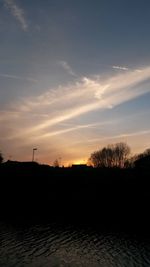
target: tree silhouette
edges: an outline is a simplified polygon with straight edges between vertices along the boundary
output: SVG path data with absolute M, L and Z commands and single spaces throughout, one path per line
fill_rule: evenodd
M 100 150 L 96 151 L 91 154 L 90 160 L 94 166 L 95 167 L 118 167 L 122 168 L 125 167 L 125 163 L 127 160 L 127 156 L 129 155 L 130 151 L 130 150 L 129 146 L 125 143 L 121 143 L 123 142 L 113 145 L 109 145 Z
M 147 149 L 143 152 L 137 155 L 136 154 L 135 161 L 146 157 L 149 156 L 150 156 L 150 148 Z
M 58 159 L 56 159 L 53 163 L 54 168 L 55 167 L 59 167 L 60 165 L 60 164 Z
M 0 163 L 2 163 L 4 159 L 1 152 L 0 153 Z
M 150 148 L 149 148 L 145 150 L 143 154 L 145 155 L 143 156 L 149 156 L 150 154 Z
M 116 161 L 116 165 L 119 167 L 124 167 L 124 164 L 127 159 L 127 157 L 130 153 L 130 149 L 128 145 L 125 143 L 119 142 L 121 143 L 117 143 L 115 146 L 114 150 Z

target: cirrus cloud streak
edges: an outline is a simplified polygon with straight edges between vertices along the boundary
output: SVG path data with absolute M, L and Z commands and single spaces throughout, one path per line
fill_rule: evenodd
M 61 147 L 61 144 L 65 145 L 65 135 L 67 135 L 67 144 L 74 138 L 78 139 L 78 134 L 73 134 L 73 132 L 80 133 L 86 129 L 92 132 L 92 139 L 88 137 L 84 140 L 90 140 L 94 139 L 92 128 L 95 127 L 105 126 L 104 121 L 87 123 L 82 120 L 82 117 L 97 110 L 110 110 L 114 107 L 136 98 L 146 93 L 150 92 L 150 87 L 145 85 L 145 81 L 148 82 L 150 78 L 150 67 L 144 67 L 139 73 L 135 70 L 129 70 L 124 73 L 114 74 L 114 73 L 107 75 L 107 77 L 96 76 L 92 77 L 84 77 L 73 83 L 71 83 L 65 86 L 61 86 L 47 90 L 42 94 L 38 96 L 25 98 L 20 101 L 20 103 L 12 103 L 10 109 L 6 111 L 4 110 L 0 112 L 0 120 L 3 121 L 3 133 L 0 138 L 3 143 L 6 142 L 16 143 L 22 145 L 22 143 L 32 145 L 30 144 L 38 143 L 42 144 L 42 148 L 47 147 L 47 142 L 49 142 L 49 147 L 56 138 L 57 142 L 57 146 Z M 76 123 L 76 118 L 80 119 L 80 125 Z M 5 122 L 7 122 L 7 127 L 5 127 Z M 120 134 L 116 138 L 122 137 Z M 105 123 L 111 123 L 110 121 Z M 74 140 L 75 143 L 78 140 Z
M 23 30 L 23 31 L 27 31 L 28 27 L 28 24 L 25 18 L 23 9 L 22 9 L 16 4 L 14 0 L 4 0 L 5 7 L 9 10 L 10 10 L 11 13 L 14 17 L 20 24 Z
M 150 67 L 145 67 L 139 74 L 135 71 L 130 71 L 124 75 L 122 74 L 117 75 L 104 79 L 99 78 L 93 79 L 85 77 L 79 81 L 66 87 L 61 87 L 54 90 L 50 90 L 44 94 L 38 97 L 32 99 L 26 100 L 23 106 L 26 107 L 27 112 L 25 113 L 32 112 L 33 114 L 39 113 L 40 115 L 44 114 L 51 118 L 36 123 L 36 121 L 34 126 L 29 128 L 26 133 L 30 133 L 45 129 L 51 126 L 59 124 L 59 123 L 98 109 L 108 109 L 120 104 L 131 100 L 150 91 L 149 87 L 141 86 L 141 83 L 149 79 L 150 75 Z

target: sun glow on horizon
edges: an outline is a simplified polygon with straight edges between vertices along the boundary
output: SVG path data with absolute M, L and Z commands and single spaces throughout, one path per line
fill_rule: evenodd
M 87 160 L 81 159 L 73 161 L 73 165 L 80 165 L 87 164 Z

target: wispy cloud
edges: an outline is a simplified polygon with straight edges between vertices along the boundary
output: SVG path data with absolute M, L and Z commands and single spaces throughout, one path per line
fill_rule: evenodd
M 77 131 L 77 130 L 94 128 L 106 125 L 107 124 L 112 124 L 115 122 L 113 121 L 107 121 L 103 122 L 99 122 L 87 124 L 79 125 L 73 126 L 75 127 L 69 127 L 66 129 L 61 130 L 53 131 L 49 133 L 43 134 L 42 135 L 37 137 L 38 141 L 39 139 L 43 139 L 55 136 L 64 134 L 70 132 Z M 35 141 L 35 138 L 34 139 Z
M 25 80 L 31 82 L 37 83 L 39 81 L 30 77 L 25 77 L 13 75 L 10 74 L 0 73 L 0 77 L 5 78 L 12 79 L 21 80 Z
M 131 137 L 135 137 L 139 136 L 148 135 L 150 134 L 150 129 L 146 130 L 142 130 L 134 132 L 126 133 L 124 133 L 112 136 L 108 136 L 97 138 L 87 140 L 86 142 L 89 143 L 104 141 L 116 139 L 121 140 L 125 138 Z
M 94 76 L 93 78 L 89 77 L 84 77 L 74 82 L 67 85 L 49 89 L 39 96 L 24 98 L 18 103 L 11 103 L 9 110 L 0 112 L 0 119 L 3 123 L 2 133 L 3 135 L 3 140 L 1 135 L 0 139 L 2 143 L 7 142 L 12 143 L 19 146 L 19 143 L 30 147 L 33 144 L 41 144 L 42 148 L 47 150 L 53 147 L 54 151 L 61 149 L 68 155 L 76 153 L 77 156 L 79 147 L 70 148 L 68 144 L 75 143 L 79 140 L 82 140 L 81 143 L 85 141 L 90 144 L 88 147 L 99 142 L 100 138 L 95 140 L 98 134 L 94 135 L 95 129 L 92 128 L 96 126 L 96 132 L 109 127 L 105 125 L 105 119 L 95 123 L 89 119 L 93 116 L 85 116 L 87 113 L 91 113 L 97 110 L 100 112 L 107 109 L 111 109 L 116 106 L 136 98 L 150 91 L 150 87 L 144 85 L 144 83 L 150 79 L 150 67 L 145 67 L 139 72 L 131 70 L 115 74 L 113 73 L 108 77 Z M 108 137 L 106 131 L 102 137 L 101 141 L 125 138 L 127 137 L 145 135 L 149 133 L 148 130 L 143 131 L 116 135 Z M 83 115 L 87 118 L 87 123 L 83 119 Z M 83 133 L 85 133 L 84 139 L 83 137 Z M 83 154 L 86 154 L 85 150 Z
M 26 31 L 27 31 L 28 27 L 28 23 L 27 22 L 24 14 L 24 10 L 18 6 L 15 2 L 15 0 L 4 0 L 5 7 L 10 10 L 11 13 L 20 24 L 23 30 Z
M 129 68 L 124 66 L 117 66 L 116 65 L 112 66 L 113 69 L 117 69 L 126 71 L 130 69 Z
M 76 74 L 71 67 L 66 61 L 58 61 L 58 65 L 59 65 L 69 74 L 73 76 L 78 76 Z
M 120 135 L 120 137 L 131 137 L 145 135 L 150 134 L 150 129 L 146 130 L 143 130 L 135 132 L 129 133 L 125 133 Z
M 62 87 L 52 90 L 52 89 L 40 96 L 34 98 L 30 98 L 25 100 L 18 106 L 19 111 L 23 114 L 24 117 L 28 117 L 30 112 L 30 117 L 35 117 L 32 119 L 32 125 L 27 124 L 29 126 L 24 128 L 23 124 L 20 128 L 20 132 L 17 130 L 16 136 L 21 135 L 31 136 L 34 133 L 41 135 L 40 132 L 44 130 L 44 135 L 46 130 L 46 129 L 53 126 L 82 115 L 100 109 L 108 109 L 120 104 L 128 101 L 146 93 L 150 91 L 149 87 L 142 87 L 138 85 L 150 78 L 150 67 L 145 67 L 139 74 L 135 71 L 129 71 L 124 74 L 118 74 L 102 80 L 100 77 L 94 80 L 90 78 L 84 77 L 79 81 L 73 84 L 68 85 L 68 87 Z M 35 115 L 35 114 L 37 114 L 37 119 Z M 48 117 L 48 119 L 44 118 Z
M 142 130 L 134 132 L 124 133 L 119 134 L 115 135 L 103 136 L 98 137 L 100 138 L 89 138 L 88 140 L 86 139 L 81 141 L 79 140 L 73 144 L 76 145 L 76 146 L 80 144 L 84 145 L 85 142 L 86 146 L 88 146 L 88 144 L 97 144 L 104 146 L 108 144 L 110 142 L 114 142 L 112 141 L 114 140 L 118 140 L 119 143 L 122 140 L 126 140 L 128 138 L 129 141 L 133 136 L 134 140 L 137 140 L 138 137 L 142 137 L 150 134 L 150 129 L 145 129 L 147 130 Z M 117 141 L 114 141 L 115 142 Z

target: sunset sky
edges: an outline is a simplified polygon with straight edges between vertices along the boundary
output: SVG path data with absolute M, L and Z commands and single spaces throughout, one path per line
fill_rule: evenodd
M 125 141 L 131 148 L 133 154 L 141 152 L 150 147 L 150 0 L 38 0 L 0 0 L 0 149 L 6 159 L 25 161 L 30 161 L 32 157 L 32 149 L 37 148 L 35 158 L 38 162 L 52 164 L 56 158 L 60 158 L 63 165 L 74 163 L 85 163 L 92 152 L 106 145 Z

